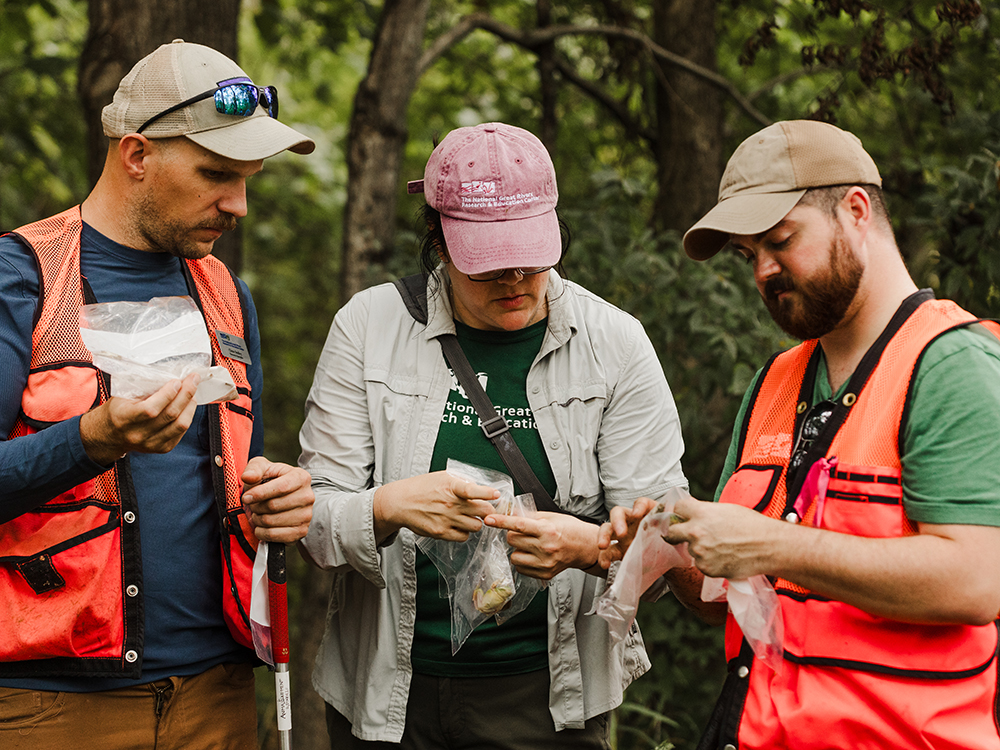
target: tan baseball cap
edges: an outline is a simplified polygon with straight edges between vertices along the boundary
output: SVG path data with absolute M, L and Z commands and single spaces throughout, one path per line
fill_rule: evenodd
M 248 83 L 257 96 L 264 96 L 237 64 L 221 53 L 209 47 L 176 39 L 172 43 L 162 45 L 137 63 L 122 80 L 111 103 L 102 110 L 104 134 L 114 139 L 142 130 L 142 134 L 151 139 L 184 136 L 212 152 L 237 160 L 250 161 L 267 158 L 287 149 L 300 154 L 310 154 L 316 146 L 313 140 L 282 123 L 268 114 L 268 109 L 261 100 L 250 115 L 220 113 L 211 92 L 230 82 Z M 191 99 L 204 96 L 200 99 L 168 113 L 163 113 Z
M 718 204 L 684 234 L 683 243 L 687 256 L 702 261 L 713 256 L 726 245 L 731 234 L 752 235 L 767 231 L 785 217 L 795 206 L 809 188 L 857 184 L 882 185 L 877 167 L 856 136 L 831 124 L 812 120 L 796 120 L 775 123 L 744 140 L 730 158 L 720 184 Z

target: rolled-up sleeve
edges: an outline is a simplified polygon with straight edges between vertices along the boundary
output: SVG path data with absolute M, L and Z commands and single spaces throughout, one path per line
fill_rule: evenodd
M 347 566 L 356 570 L 378 587 L 385 587 L 373 522 L 373 496 L 374 444 L 364 378 L 364 331 L 367 324 L 367 306 L 363 297 L 354 297 L 335 317 L 318 363 L 305 408 L 305 420 L 300 433 L 301 455 L 298 464 L 310 472 L 316 500 L 309 532 L 303 543 L 313 560 L 323 568 L 337 569 Z

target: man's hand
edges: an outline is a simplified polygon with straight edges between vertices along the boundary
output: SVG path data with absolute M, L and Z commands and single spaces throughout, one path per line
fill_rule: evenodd
M 631 509 L 623 506 L 616 506 L 611 509 L 610 519 L 600 527 L 598 538 L 598 547 L 600 551 L 598 561 L 601 567 L 606 570 L 610 567 L 611 563 L 622 559 L 637 534 L 641 520 L 657 506 L 657 502 L 648 498 L 641 497 L 634 502 Z
M 374 495 L 374 520 L 376 541 L 380 543 L 401 528 L 408 528 L 418 535 L 451 541 L 465 541 L 470 533 L 480 530 L 483 517 L 495 512 L 495 508 L 488 501 L 499 497 L 499 490 L 461 479 L 445 471 L 439 471 L 389 483 L 378 488 Z
M 539 579 L 549 580 L 567 568 L 573 567 L 588 570 L 596 565 L 598 554 L 597 544 L 598 530 L 594 525 L 562 513 L 542 511 L 530 517 L 499 514 L 486 516 L 485 523 L 490 526 L 507 531 L 507 542 L 514 550 L 509 560 L 520 573 Z
M 688 550 L 699 569 L 707 576 L 740 580 L 760 573 L 768 574 L 768 556 L 781 534 L 792 526 L 786 522 L 769 518 L 749 508 L 733 504 L 700 501 L 693 498 L 683 498 L 676 503 L 673 512 L 678 518 L 671 523 L 665 540 L 672 545 L 688 541 Z
M 80 434 L 86 454 L 99 465 L 110 465 L 129 452 L 154 453 L 166 453 L 174 448 L 186 432 L 192 422 L 197 405 L 193 398 L 201 377 L 193 373 L 183 380 L 172 380 L 146 399 L 130 399 L 114 397 L 82 416 L 80 422 Z
M 258 539 L 262 541 L 286 543 L 294 543 L 306 536 L 311 519 L 314 496 L 309 473 L 300 468 L 281 463 L 273 463 L 261 456 L 250 459 L 241 477 L 245 487 L 242 499 L 245 510 Z

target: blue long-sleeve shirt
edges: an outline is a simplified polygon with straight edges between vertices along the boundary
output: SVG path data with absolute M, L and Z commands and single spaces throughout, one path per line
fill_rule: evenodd
M 252 652 L 234 642 L 222 617 L 220 535 L 211 479 L 207 408 L 198 406 L 193 423 L 178 445 L 169 454 L 129 454 L 137 498 L 143 573 L 145 632 L 142 674 L 140 680 L 90 677 L 0 679 L 3 686 L 78 692 L 111 689 L 177 675 L 197 674 L 219 663 L 252 660 Z M 54 425 L 36 434 L 0 442 L 0 522 L 14 518 L 55 495 L 108 470 L 87 457 L 79 433 L 78 417 Z M 18 415 L 31 361 L 31 337 L 39 301 L 39 274 L 31 251 L 15 238 L 0 237 L 0 383 L 0 436 L 8 435 Z M 147 301 L 153 297 L 189 294 L 178 258 L 168 254 L 139 251 L 119 245 L 84 223 L 81 245 L 81 269 L 99 301 Z M 263 441 L 260 396 L 263 383 L 256 312 L 246 286 L 239 282 L 248 305 L 245 338 L 252 363 L 247 373 L 253 396 L 253 429 L 249 456 L 262 455 Z

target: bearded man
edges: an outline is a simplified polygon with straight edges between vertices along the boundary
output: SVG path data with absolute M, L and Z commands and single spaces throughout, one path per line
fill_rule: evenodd
M 794 121 L 773 124 L 745 140 L 730 159 L 722 180 L 718 204 L 683 236 L 688 256 L 705 261 L 728 245 L 747 260 L 768 310 L 783 329 L 804 342 L 775 356 L 759 371 L 744 399 L 714 503 L 689 499 L 677 503 L 667 542 L 687 542 L 696 568 L 672 570 L 667 577 L 679 599 L 708 619 L 725 619 L 729 676 L 700 748 L 998 748 L 997 614 L 1000 610 L 1000 340 L 1000 328 L 916 287 L 899 252 L 883 200 L 877 167 L 857 137 L 824 122 Z M 700 600 L 703 575 L 736 580 L 764 574 L 774 581 L 784 625 L 783 659 L 777 671 L 755 658 L 733 615 Z M 619 508 L 602 531 L 605 563 L 620 555 L 652 502 L 641 498 L 630 512 Z

